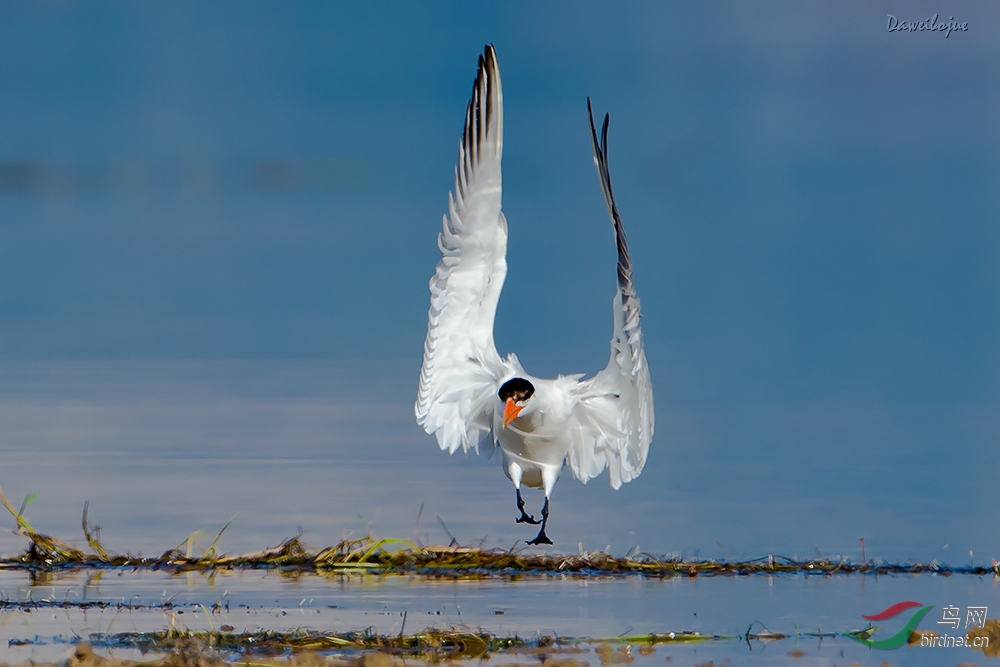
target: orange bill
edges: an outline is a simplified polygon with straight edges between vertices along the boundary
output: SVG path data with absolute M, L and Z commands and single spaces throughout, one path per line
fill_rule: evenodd
M 513 399 L 508 398 L 505 404 L 503 419 L 503 427 L 506 428 L 519 414 L 523 410 L 523 406 L 519 406 L 514 403 Z

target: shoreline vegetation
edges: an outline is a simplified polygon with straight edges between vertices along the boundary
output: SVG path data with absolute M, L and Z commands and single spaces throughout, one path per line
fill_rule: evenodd
M 454 539 L 451 545 L 424 546 L 407 539 L 367 537 L 341 540 L 338 544 L 317 550 L 308 548 L 297 535 L 276 546 L 255 552 L 232 555 L 217 550 L 221 537 L 236 518 L 231 519 L 215 537 L 207 549 L 198 548 L 196 538 L 203 532 L 197 531 L 175 547 L 156 557 L 111 552 L 100 542 L 98 530 L 90 528 L 86 502 L 80 520 L 87 550 L 37 531 L 24 516 L 24 509 L 34 496 L 30 494 L 17 510 L 0 490 L 0 501 L 16 521 L 16 533 L 29 541 L 26 551 L 16 556 L 0 556 L 0 570 L 25 570 L 33 572 L 52 570 L 121 568 L 178 571 L 261 569 L 323 573 L 336 572 L 419 575 L 434 578 L 454 578 L 546 576 L 557 575 L 587 577 L 639 575 L 649 577 L 743 576 L 781 574 L 866 575 L 919 574 L 993 576 L 1000 580 L 1000 564 L 952 566 L 937 561 L 896 563 L 872 559 L 859 564 L 840 557 L 799 560 L 772 554 L 755 559 L 739 561 L 709 559 L 687 560 L 637 553 L 615 556 L 602 551 L 568 555 L 528 552 L 526 548 L 506 550 L 460 546 Z

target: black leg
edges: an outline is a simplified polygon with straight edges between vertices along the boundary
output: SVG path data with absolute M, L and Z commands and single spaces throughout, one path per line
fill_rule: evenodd
M 549 506 L 549 500 L 547 496 L 541 512 L 542 519 L 540 531 L 537 536 L 532 540 L 527 542 L 528 545 L 552 544 L 552 542 L 545 533 L 545 529 L 549 513 L 548 504 Z
M 524 509 L 524 502 L 519 489 L 516 489 L 517 499 L 517 506 L 520 513 L 520 517 L 516 519 L 516 523 L 528 523 L 536 526 L 540 522 L 534 519 L 533 515 L 529 516 Z

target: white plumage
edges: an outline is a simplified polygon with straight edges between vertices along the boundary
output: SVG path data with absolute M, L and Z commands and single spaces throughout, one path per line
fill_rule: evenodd
M 501 358 L 493 342 L 494 318 L 506 272 L 507 222 L 501 210 L 503 127 L 503 103 L 500 76 L 494 49 L 488 45 L 479 60 L 478 74 L 468 106 L 455 174 L 455 189 L 437 241 L 443 256 L 430 283 L 431 303 L 415 412 L 419 424 L 447 451 L 476 449 L 487 436 L 502 450 L 504 471 L 515 484 L 521 522 L 539 523 L 524 512 L 520 484 L 543 488 L 546 498 L 541 531 L 531 544 L 551 543 L 545 534 L 549 496 L 565 461 L 574 477 L 584 483 L 608 469 L 611 486 L 616 489 L 641 474 L 655 427 L 652 390 L 643 347 L 638 298 L 634 289 L 628 248 L 612 189 L 607 163 L 607 115 L 599 141 L 588 100 L 594 159 L 618 246 L 618 287 L 613 303 L 614 329 L 608 366 L 589 380 L 581 374 L 542 379 L 527 374 L 514 354 Z

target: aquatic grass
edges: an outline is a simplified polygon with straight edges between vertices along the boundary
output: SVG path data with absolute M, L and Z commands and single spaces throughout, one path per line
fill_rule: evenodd
M 418 633 L 406 635 L 390 635 L 374 633 L 371 629 L 342 633 L 329 633 L 308 629 L 296 629 L 287 631 L 267 630 L 245 633 L 179 631 L 175 628 L 152 632 L 127 632 L 110 634 L 96 633 L 90 635 L 89 642 L 93 647 L 105 649 L 128 648 L 138 649 L 143 652 L 169 652 L 178 647 L 195 643 L 227 654 L 277 656 L 306 651 L 344 653 L 348 652 L 375 651 L 397 654 L 424 660 L 439 660 L 445 658 L 480 658 L 515 647 L 532 645 L 529 641 L 514 637 L 500 637 L 481 631 L 428 629 Z
M 498 653 L 582 653 L 585 647 L 593 647 L 598 654 L 620 651 L 626 647 L 743 640 L 748 641 L 785 639 L 790 636 L 773 633 L 753 633 L 749 631 L 744 635 L 714 635 L 688 631 L 596 638 L 547 635 L 529 639 L 514 635 L 502 636 L 481 630 L 429 628 L 414 634 L 378 634 L 370 628 L 361 631 L 331 633 L 302 628 L 285 631 L 269 630 L 241 633 L 220 631 L 204 632 L 182 631 L 172 628 L 153 632 L 92 633 L 87 641 L 94 647 L 105 649 L 137 649 L 143 652 L 166 652 L 195 643 L 227 654 L 275 656 L 306 651 L 343 654 L 366 651 L 374 651 L 424 660 L 437 661 L 454 658 L 485 658 Z
M 92 531 L 88 523 L 88 519 L 89 501 L 85 501 L 81 521 L 82 530 L 87 542 L 98 558 L 104 561 L 111 561 L 113 557 L 107 551 L 101 543 L 99 538 L 100 532 L 100 527 L 95 525 Z M 0 497 L 2 497 L 2 490 L 0 490 Z
M 223 534 L 240 514 L 238 513 L 225 524 L 213 540 L 208 549 L 201 549 L 196 538 L 207 535 L 203 530 L 196 530 L 177 546 L 164 553 L 159 560 L 169 562 L 180 560 L 191 561 L 210 568 L 220 559 L 216 548 Z M 195 548 L 199 548 L 202 552 L 196 560 L 193 556 Z M 86 517 L 86 503 L 84 510 Z
M 27 506 L 34 498 L 36 494 L 28 494 L 23 502 L 20 509 L 15 510 L 0 488 L 0 501 L 15 519 L 16 525 L 15 533 L 29 539 L 30 543 L 24 557 L 32 561 L 45 563 L 86 560 L 87 556 L 84 552 L 60 540 L 40 533 L 34 529 L 24 516 L 24 512 Z
M 603 637 L 576 637 L 544 635 L 529 639 L 513 635 L 501 636 L 479 629 L 457 628 L 447 629 L 429 628 L 414 634 L 378 634 L 370 628 L 360 631 L 337 633 L 301 628 L 286 631 L 260 630 L 255 632 L 233 633 L 228 625 L 212 632 L 180 630 L 174 626 L 157 632 L 92 633 L 84 645 L 107 650 L 120 649 L 137 649 L 145 653 L 166 653 L 182 651 L 207 652 L 243 664 L 250 659 L 286 657 L 312 653 L 344 657 L 375 653 L 398 658 L 437 663 L 458 659 L 486 659 L 499 654 L 529 654 L 548 664 L 553 656 L 582 654 L 592 652 L 598 656 L 602 665 L 631 664 L 633 650 L 648 656 L 660 645 L 695 644 L 713 642 L 746 642 L 752 648 L 754 644 L 804 639 L 834 639 L 838 637 L 868 637 L 877 627 L 837 632 L 796 632 L 792 634 L 773 632 L 762 626 L 754 632 L 754 624 L 743 634 L 720 635 L 686 631 Z M 972 628 L 967 636 L 996 635 L 1000 620 L 989 619 L 986 628 Z
M 223 667 L 233 664 L 248 667 L 402 667 L 415 661 L 432 664 L 450 663 L 455 660 L 487 660 L 496 655 L 529 655 L 534 666 L 540 661 L 552 667 L 585 667 L 590 662 L 576 659 L 583 654 L 595 653 L 602 665 L 631 664 L 633 647 L 644 656 L 653 653 L 657 644 L 665 643 L 743 640 L 742 636 L 713 636 L 687 632 L 610 638 L 577 638 L 548 635 L 527 639 L 516 636 L 499 636 L 480 630 L 458 629 L 428 629 L 417 633 L 392 635 L 374 633 L 371 629 L 345 633 L 329 633 L 308 629 L 235 633 L 225 631 L 193 632 L 172 627 L 156 632 L 93 633 L 86 639 L 70 640 L 77 648 L 60 667 Z M 151 656 L 138 662 L 98 655 L 95 650 L 135 649 Z M 526 667 L 508 659 L 502 663 L 510 667 Z
M 20 509 L 15 509 L 0 490 L 0 501 L 15 519 L 16 533 L 30 541 L 27 550 L 18 556 L 0 558 L 0 568 L 22 568 L 37 572 L 57 569 L 122 567 L 179 571 L 205 571 L 268 568 L 290 573 L 305 572 L 333 575 L 355 572 L 379 574 L 404 574 L 438 578 L 457 578 L 547 576 L 599 577 L 614 576 L 677 577 L 783 575 L 918 574 L 1000 576 L 1000 564 L 994 559 L 990 566 L 965 565 L 954 567 L 935 561 L 900 563 L 870 560 L 858 564 L 842 558 L 823 557 L 802 561 L 772 554 L 756 559 L 737 561 L 708 559 L 694 560 L 632 552 L 620 557 L 601 551 L 568 555 L 529 551 L 526 547 L 507 550 L 462 546 L 457 544 L 424 546 L 407 539 L 379 538 L 371 534 L 360 538 L 345 538 L 334 545 L 313 551 L 302 542 L 300 533 L 273 547 L 254 552 L 232 555 L 218 552 L 221 539 L 238 515 L 228 521 L 204 550 L 197 541 L 205 532 L 196 530 L 175 547 L 154 558 L 112 552 L 99 541 L 99 527 L 90 528 L 86 502 L 80 522 L 89 551 L 36 531 L 23 514 L 33 496 L 28 496 Z

